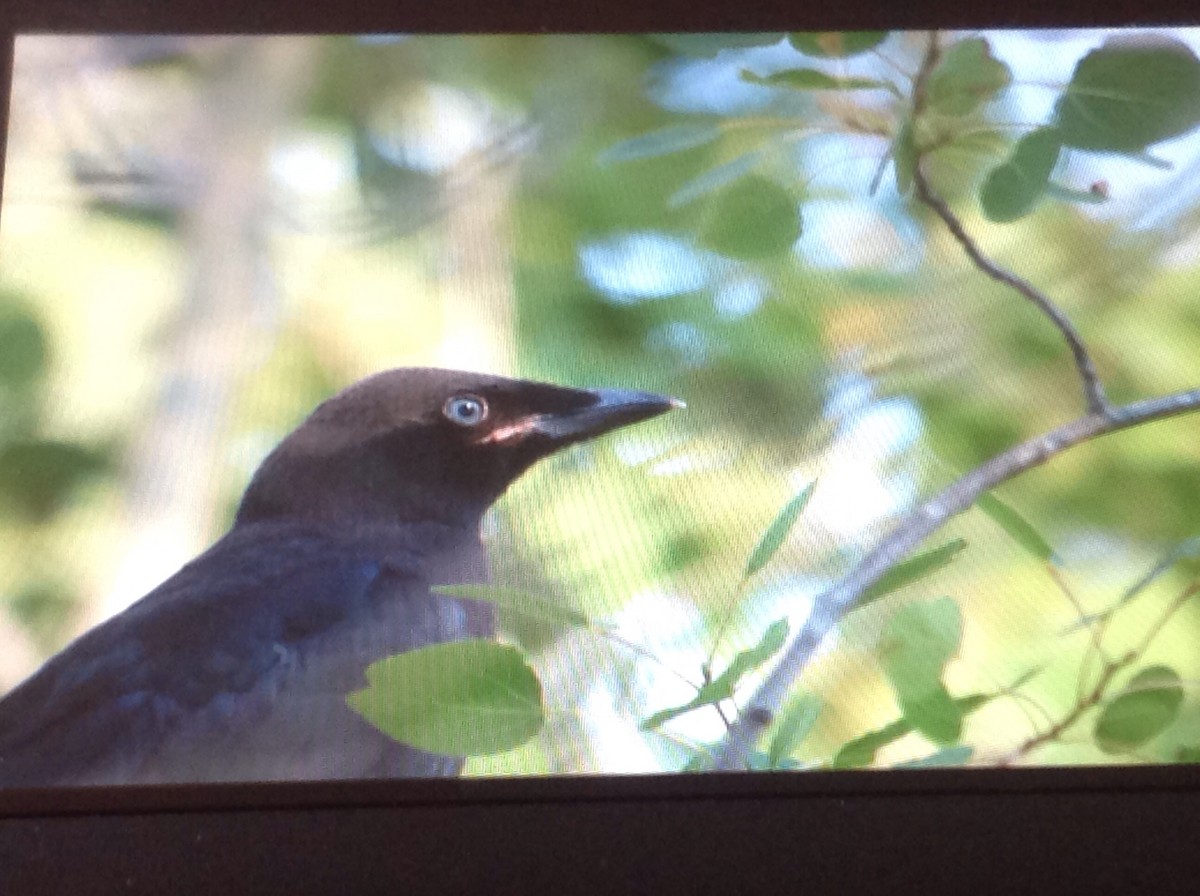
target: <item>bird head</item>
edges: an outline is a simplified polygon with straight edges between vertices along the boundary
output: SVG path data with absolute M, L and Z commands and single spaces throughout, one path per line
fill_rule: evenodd
M 471 526 L 491 503 L 532 464 L 563 447 L 660 414 L 682 404 L 678 400 L 645 392 L 603 389 L 589 390 L 425 367 L 384 371 L 357 383 L 324 402 L 271 453 L 256 472 L 238 510 L 237 523 L 283 518 L 339 523 L 428 521 Z

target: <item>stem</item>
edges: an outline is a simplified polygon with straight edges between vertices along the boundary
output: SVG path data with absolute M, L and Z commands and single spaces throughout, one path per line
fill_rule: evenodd
M 744 769 L 747 755 L 760 734 L 770 725 L 789 690 L 804 670 L 826 636 L 856 604 L 869 587 L 957 514 L 972 506 L 981 495 L 1000 484 L 1059 455 L 1074 446 L 1126 428 L 1200 409 L 1200 388 L 1118 406 L 1103 413 L 1091 413 L 1003 451 L 948 486 L 942 492 L 907 515 L 896 528 L 845 577 L 816 600 L 807 621 L 732 726 L 728 738 L 717 754 L 717 769 Z
M 1068 345 L 1083 386 L 1086 410 L 1091 414 L 1103 414 L 1110 410 L 1110 405 L 1092 359 L 1080 335 L 1064 312 L 1031 283 L 993 262 L 983 253 L 945 201 L 932 188 L 923 169 L 923 154 L 919 151 L 913 168 L 913 180 L 917 199 L 939 217 L 978 270 L 993 280 L 1011 288 L 1041 311 L 1056 327 Z M 913 121 L 917 120 L 925 105 L 927 84 L 941 54 L 936 32 L 931 32 L 926 52 L 914 82 Z
M 1012 288 L 1034 305 L 1053 322 L 1069 346 L 1077 371 L 1082 382 L 1086 406 L 1089 413 L 1105 413 L 1111 408 L 1092 359 L 1078 332 L 1064 313 L 1040 291 L 1027 281 L 994 263 L 984 255 L 942 198 L 933 192 L 923 171 L 922 163 L 919 158 L 912 172 L 917 199 L 936 213 L 978 269 L 990 278 Z

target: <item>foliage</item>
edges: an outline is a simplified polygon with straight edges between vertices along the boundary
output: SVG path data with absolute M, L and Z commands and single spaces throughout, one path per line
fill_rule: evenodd
M 1068 68 L 1045 78 L 1009 34 L 936 35 L 874 32 L 596 37 L 327 38 L 312 44 L 311 87 L 270 128 L 280 145 L 340 165 L 328 191 L 281 176 L 289 154 L 273 156 L 264 217 L 221 224 L 261 240 L 254 263 L 276 279 L 232 315 L 262 330 L 248 372 L 228 384 L 228 441 L 215 457 L 181 460 L 178 477 L 212 482 L 221 502 L 189 523 L 219 531 L 260 453 L 336 386 L 390 363 L 509 363 L 523 374 L 566 382 L 650 387 L 688 399 L 688 412 L 551 460 L 514 487 L 489 525 L 497 585 L 445 588 L 446 596 L 496 605 L 511 647 L 470 642 L 418 651 L 374 665 L 351 703 L 382 729 L 413 744 L 480 757 L 476 770 L 543 771 L 602 764 L 578 750 L 600 686 L 616 710 L 606 724 L 649 746 L 658 768 L 706 768 L 727 721 L 804 627 L 804 604 L 845 573 L 918 493 L 1079 412 L 1078 387 L 1065 346 L 1043 317 L 982 276 L 915 196 L 918 165 L 988 254 L 1052 294 L 1085 333 L 1117 398 L 1178 389 L 1200 341 L 1191 210 L 1176 150 L 1200 125 L 1200 61 L 1181 36 L 1151 31 L 1044 49 Z M 1005 486 L 875 582 L 769 727 L 748 763 L 758 769 L 1035 761 L 1194 760 L 1198 731 L 1188 684 L 1200 675 L 1187 633 L 1199 483 L 1194 431 L 1181 421 L 1102 440 Z M 3 566 L 3 604 L 46 652 L 62 644 L 75 598 L 109 557 L 127 474 L 116 461 L 147 435 L 154 407 L 171 407 L 172 354 L 206 318 L 197 305 L 163 313 L 191 233 L 168 188 L 133 200 L 100 181 L 153 186 L 186 141 L 171 123 L 237 104 L 210 102 L 212 85 L 252 43 L 184 47 L 122 74 L 141 91 L 131 108 L 161 104 L 168 114 L 113 133 L 123 158 L 94 157 L 96 147 L 70 146 L 59 167 L 95 171 L 49 193 L 85 195 L 50 238 L 6 206 L 0 287 L 0 512 L 15 554 Z M 442 168 L 421 166 L 423 148 L 454 142 L 430 125 L 445 104 L 477 134 Z M 670 644 L 630 634 L 629 618 L 663 630 L 672 620 L 647 616 L 650 596 L 691 612 Z M 181 183 L 193 185 L 224 144 L 214 140 L 187 160 Z M 504 259 L 482 273 L 463 262 L 480 245 Z M 648 671 L 667 672 L 677 690 L 661 691 Z
M 511 749 L 529 740 L 541 727 L 544 720 L 541 685 L 517 649 L 484 640 L 467 640 L 416 649 L 372 664 L 366 671 L 368 687 L 347 696 L 350 707 L 391 737 L 427 751 L 462 755 L 483 754 Z

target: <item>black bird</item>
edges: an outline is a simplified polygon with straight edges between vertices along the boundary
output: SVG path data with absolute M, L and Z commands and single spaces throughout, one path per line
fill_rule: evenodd
M 654 394 L 612 390 L 586 390 L 435 369 L 396 369 L 367 378 L 321 404 L 259 467 L 245 492 L 230 533 L 129 609 L 85 634 L 0 701 L 0 786 L 358 778 L 457 774 L 462 759 L 425 753 L 390 741 L 347 707 L 344 697 L 365 684 L 364 670 L 371 662 L 414 647 L 491 633 L 491 616 L 485 607 L 430 594 L 431 585 L 483 581 L 487 569 L 478 529 L 484 511 L 534 462 L 565 446 L 665 412 L 679 402 Z

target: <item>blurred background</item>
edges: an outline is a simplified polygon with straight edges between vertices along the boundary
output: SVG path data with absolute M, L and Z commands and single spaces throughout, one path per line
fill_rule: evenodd
M 579 385 L 651 389 L 683 397 L 688 408 L 544 462 L 515 486 L 486 521 L 496 580 L 606 620 L 610 636 L 508 618 L 503 635 L 530 650 L 551 710 L 546 730 L 523 749 L 470 762 L 473 774 L 674 770 L 725 729 L 716 711 L 692 712 L 651 733 L 638 728 L 649 713 L 687 701 L 728 615 L 716 662 L 756 642 L 774 619 L 802 623 L 813 596 L 871 546 L 912 503 L 1009 445 L 1079 415 L 1082 404 L 1074 369 L 1057 333 L 1033 309 L 980 276 L 937 224 L 881 177 L 891 134 L 887 97 L 799 94 L 751 82 L 801 58 L 789 42 L 652 36 L 375 36 L 302 37 L 21 37 L 17 40 L 0 217 L 0 693 L 77 635 L 138 599 L 224 532 L 254 467 L 318 402 L 367 373 L 402 364 L 468 368 Z M 1000 491 L 1059 552 L 1065 587 L 985 515 L 971 510 L 945 530 L 969 546 L 945 571 L 850 617 L 802 682 L 826 707 L 799 758 L 820 764 L 838 744 L 897 718 L 896 701 L 875 654 L 883 624 L 905 599 L 951 595 L 964 610 L 964 641 L 946 676 L 954 694 L 994 689 L 1037 667 L 1025 700 L 995 701 L 971 717 L 966 737 L 987 762 L 1022 740 L 1074 691 L 1088 634 L 1071 623 L 1108 606 L 1173 547 L 1200 531 L 1200 418 L 1181 417 L 1081 446 Z M 1076 152 L 1059 177 L 1109 200 L 1092 206 L 1048 200 L 1013 226 L 984 222 L 969 194 L 1028 124 L 1042 121 L 1076 62 L 1104 33 L 987 34 L 1015 81 L 979 114 L 978 137 L 936 157 L 937 183 L 988 253 L 1050 293 L 1081 329 L 1117 402 L 1195 386 L 1200 377 L 1200 145 L 1193 134 L 1154 147 L 1160 165 Z M 869 54 L 819 63 L 834 76 L 898 77 L 915 72 L 924 38 L 894 33 Z M 743 584 L 746 559 L 784 502 L 816 478 L 816 495 L 771 565 Z M 1198 612 L 1186 607 L 1154 642 L 1153 653 L 1195 682 Z M 1135 641 L 1196 570 L 1184 567 L 1166 574 L 1125 616 L 1113 639 Z M 1144 759 L 1164 759 L 1200 738 L 1195 689 L 1187 687 L 1185 714 Z M 1042 763 L 1110 761 L 1088 742 L 1053 744 L 1031 758 Z M 914 734 L 887 747 L 880 765 L 923 756 L 932 748 Z

